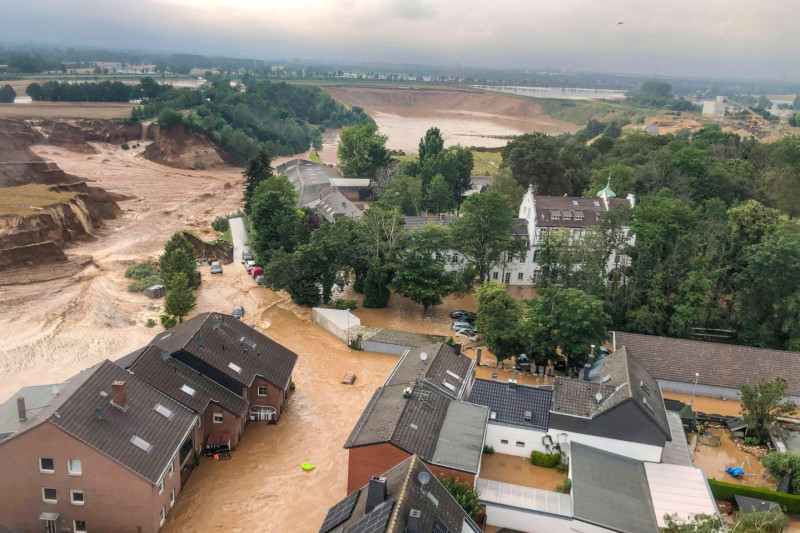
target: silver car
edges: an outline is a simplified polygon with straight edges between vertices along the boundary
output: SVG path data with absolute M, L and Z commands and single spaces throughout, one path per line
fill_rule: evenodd
M 211 263 L 211 274 L 222 274 L 223 270 L 219 262 L 215 261 Z

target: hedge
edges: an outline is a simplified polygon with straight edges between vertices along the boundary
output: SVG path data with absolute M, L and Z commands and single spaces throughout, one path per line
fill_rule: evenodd
M 783 493 L 768 489 L 736 484 L 723 482 L 712 479 L 708 480 L 713 495 L 716 499 L 725 500 L 733 502 L 736 495 L 776 502 L 789 513 L 800 513 L 800 496 Z
M 561 463 L 561 454 L 549 454 L 540 452 L 534 449 L 531 453 L 530 461 L 532 465 L 548 468 L 553 468 Z

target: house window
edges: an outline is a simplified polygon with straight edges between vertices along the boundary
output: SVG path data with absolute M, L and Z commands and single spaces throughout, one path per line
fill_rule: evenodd
M 82 464 L 80 459 L 68 459 L 68 474 L 74 476 L 78 476 L 82 475 Z
M 501 439 L 501 444 L 506 444 L 506 445 L 510 442 L 506 439 Z
M 84 505 L 84 491 L 75 489 L 70 489 L 71 501 L 72 505 Z
M 175 491 L 174 487 L 171 491 L 170 498 L 170 507 L 172 507 L 174 505 L 175 501 Z
M 213 416 L 213 423 L 218 424 L 222 424 L 223 422 L 223 414 L 221 413 L 214 413 Z
M 535 263 L 538 259 L 540 254 L 540 250 L 538 249 L 537 249 L 534 251 L 533 260 Z
M 492 274 L 492 278 L 493 280 L 497 280 L 498 278 L 498 274 L 497 272 L 493 272 Z
M 516 441 L 516 446 L 519 447 L 524 447 L 525 445 L 526 444 L 522 441 Z
M 50 474 L 54 474 L 54 462 L 53 458 L 39 458 L 40 464 L 40 472 Z
M 166 513 L 165 506 L 162 506 L 162 508 L 160 514 L 160 525 L 163 526 L 165 522 L 166 517 Z
M 85 521 L 79 520 L 75 520 L 73 523 L 73 528 L 75 532 L 76 533 L 85 533 L 87 532 L 86 523 Z
M 163 492 L 164 488 L 163 478 L 162 480 L 160 480 L 158 484 L 159 494 L 160 496 Z
M 57 492 L 55 488 L 43 488 L 42 491 L 43 501 L 47 503 L 57 503 Z
M 523 279 L 523 273 L 521 272 L 519 273 L 518 274 L 518 278 L 516 278 L 520 281 L 524 280 Z
M 169 475 L 170 479 L 174 473 L 174 464 L 172 463 L 170 463 L 169 470 L 168 469 Z
M 511 280 L 511 273 L 509 272 L 510 273 L 505 273 L 504 282 L 505 284 L 509 284 Z
M 267 387 L 263 387 L 259 386 L 258 389 L 258 396 L 266 397 L 267 395 Z

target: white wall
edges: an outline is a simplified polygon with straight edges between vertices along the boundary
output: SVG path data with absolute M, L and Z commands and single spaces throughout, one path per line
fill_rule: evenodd
M 511 455 L 529 458 L 533 449 L 543 452 L 547 452 L 541 440 L 547 433 L 543 431 L 495 423 L 490 422 L 487 426 L 486 444 L 493 447 L 496 452 Z M 526 443 L 523 446 L 516 446 L 517 441 Z M 508 440 L 507 444 L 503 444 L 501 440 Z
M 660 462 L 663 448 L 662 447 L 619 440 L 578 433 L 561 431 L 551 428 L 548 432 L 552 437 L 554 444 L 565 442 L 571 443 L 576 442 L 613 453 L 642 461 Z
M 486 503 L 486 513 L 488 525 L 533 533 L 570 533 L 575 530 L 572 527 L 575 522 L 573 519 L 529 511 Z

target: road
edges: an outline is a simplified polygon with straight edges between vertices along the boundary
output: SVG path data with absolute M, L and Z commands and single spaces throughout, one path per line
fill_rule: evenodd
M 231 218 L 229 221 L 234 248 L 233 257 L 234 265 L 242 261 L 242 253 L 245 249 L 249 249 L 248 238 L 244 223 L 242 218 Z

